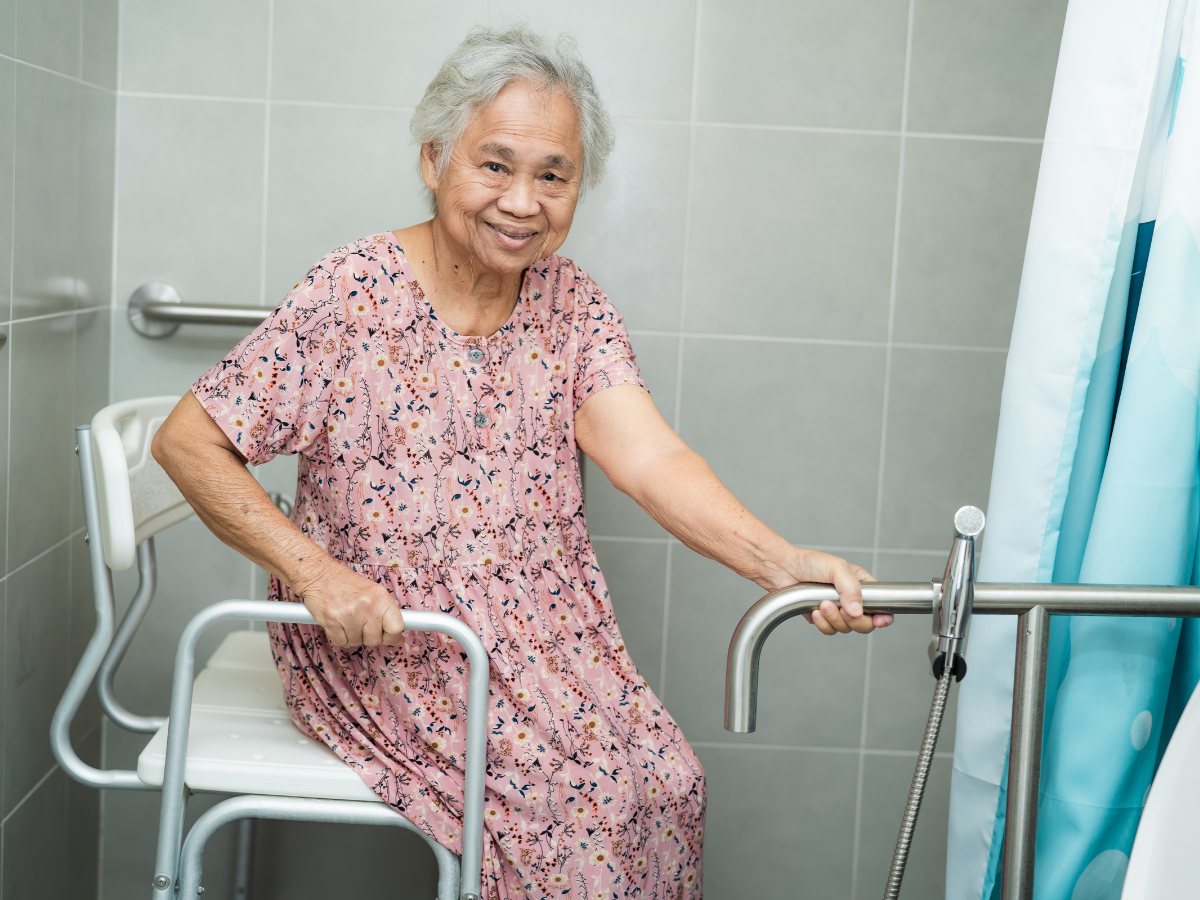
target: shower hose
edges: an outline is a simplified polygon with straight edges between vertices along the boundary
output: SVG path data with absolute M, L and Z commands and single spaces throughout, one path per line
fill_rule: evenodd
M 945 665 L 937 682 L 900 828 L 886 884 L 885 900 L 898 900 L 902 881 L 920 808 L 944 715 L 951 680 L 953 679 L 955 666 Z

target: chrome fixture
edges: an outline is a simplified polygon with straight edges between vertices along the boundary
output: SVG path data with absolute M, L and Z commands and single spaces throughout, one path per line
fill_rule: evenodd
M 127 318 L 133 330 L 147 338 L 157 339 L 173 335 L 181 324 L 233 325 L 251 329 L 257 326 L 271 313 L 270 309 L 259 307 L 185 303 L 177 289 L 164 282 L 150 282 L 138 288 L 129 299 Z
M 971 614 L 1016 616 L 1016 655 L 1001 892 L 1001 900 L 1031 900 L 1033 893 L 1034 855 L 1050 619 L 1050 615 L 1097 615 L 1143 617 L 1200 617 L 1200 587 L 1111 586 L 1063 584 L 974 583 L 974 539 L 984 526 L 981 513 L 977 528 L 956 516 L 956 538 L 947 573 L 949 583 L 867 583 L 862 585 L 864 614 L 933 614 L 941 617 L 936 633 L 946 652 L 962 653 Z M 728 653 L 724 721 L 726 730 L 744 734 L 755 731 L 759 658 L 767 636 L 784 620 L 816 611 L 826 601 L 838 602 L 838 592 L 829 584 L 800 584 L 767 594 L 747 611 L 735 630 Z M 948 688 L 948 676 L 938 682 Z

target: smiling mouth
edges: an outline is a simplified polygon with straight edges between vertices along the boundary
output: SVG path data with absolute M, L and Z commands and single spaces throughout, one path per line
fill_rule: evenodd
M 503 238 L 507 238 L 510 241 L 519 242 L 524 241 L 535 236 L 537 232 L 502 227 L 491 223 L 486 223 L 490 228 Z

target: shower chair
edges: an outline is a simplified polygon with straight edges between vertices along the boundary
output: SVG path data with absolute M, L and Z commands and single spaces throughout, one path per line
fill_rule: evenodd
M 126 709 L 114 695 L 113 677 L 156 592 L 154 535 L 194 514 L 192 509 L 149 452 L 154 434 L 179 399 L 172 396 L 133 400 L 109 406 L 76 431 L 96 619 L 95 631 L 54 713 L 50 738 L 56 759 L 68 776 L 97 789 L 161 790 L 161 806 L 152 898 L 198 898 L 203 856 L 208 839 L 225 823 L 239 822 L 235 899 L 249 900 L 252 822 L 258 818 L 382 825 L 405 828 L 423 837 L 438 863 L 438 900 L 480 900 L 483 792 L 488 661 L 480 639 L 461 621 L 443 613 L 404 611 L 406 631 L 438 631 L 458 641 L 469 660 L 462 860 L 382 801 L 330 748 L 300 732 L 290 721 L 266 633 L 235 630 L 224 639 L 199 675 L 195 675 L 195 643 L 210 626 L 230 620 L 316 624 L 303 604 L 241 600 L 220 601 L 200 611 L 185 628 L 176 652 L 169 718 L 138 715 Z M 93 680 L 101 707 L 113 723 L 125 729 L 154 735 L 140 755 L 136 770 L 100 770 L 83 763 L 70 744 L 70 724 Z M 112 572 L 130 568 L 136 560 L 140 584 L 119 627 L 115 627 Z M 198 791 L 235 794 L 201 815 L 184 838 L 183 821 L 188 795 Z

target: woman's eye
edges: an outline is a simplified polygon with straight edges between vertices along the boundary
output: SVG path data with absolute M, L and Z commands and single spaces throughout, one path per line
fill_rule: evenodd
M 493 173 L 499 174 L 503 172 L 503 167 L 497 163 L 492 162 L 486 164 L 485 167 L 487 170 Z
M 558 176 L 553 173 L 547 173 L 544 177 L 545 180 L 553 182 L 561 180 Z

